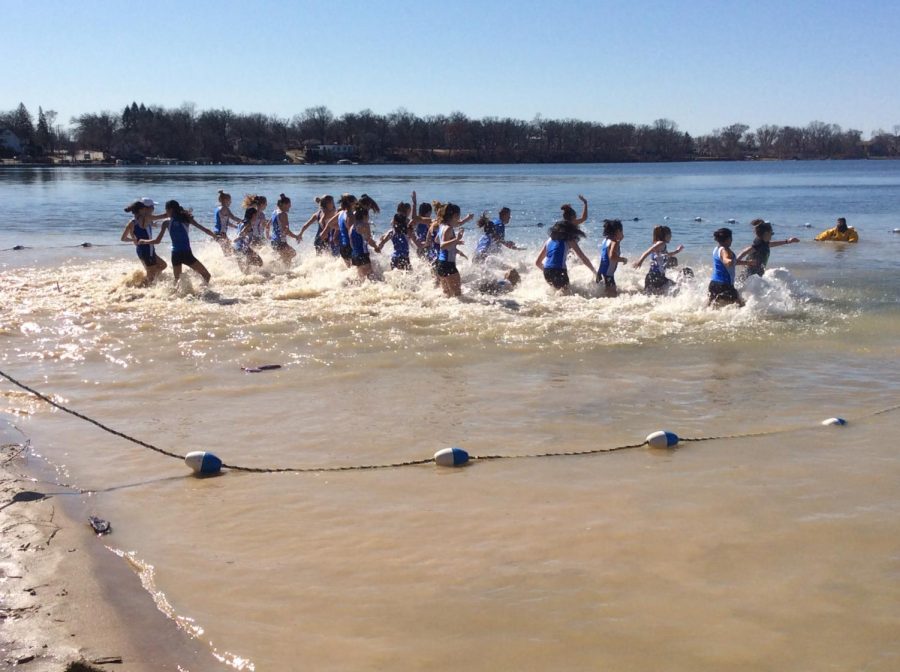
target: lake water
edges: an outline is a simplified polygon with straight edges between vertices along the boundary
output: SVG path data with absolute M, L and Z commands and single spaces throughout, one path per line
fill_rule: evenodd
M 457 471 L 428 466 L 380 471 L 186 478 L 184 465 L 116 439 L 1 384 L 4 409 L 66 481 L 95 490 L 83 507 L 114 521 L 113 545 L 153 572 L 153 586 L 183 626 L 229 664 L 242 669 L 548 670 L 895 669 L 900 665 L 900 458 L 892 441 L 900 414 L 870 414 L 900 402 L 900 282 L 900 161 L 600 166 L 272 167 L 0 169 L 0 248 L 31 247 L 0 252 L 0 360 L 3 370 L 120 429 L 179 453 L 211 449 L 227 461 L 252 466 L 337 466 L 421 459 L 450 444 L 477 454 L 519 455 L 610 447 L 637 442 L 661 427 L 688 437 L 789 430 L 773 436 L 689 444 L 672 453 L 640 449 L 606 455 L 478 462 Z M 394 204 L 415 189 L 421 199 L 452 200 L 466 212 L 512 208 L 507 236 L 528 250 L 504 253 L 484 270 L 462 262 L 463 300 L 445 300 L 420 264 L 408 276 L 386 271 L 384 281 L 356 287 L 341 263 L 314 255 L 307 235 L 292 268 L 281 268 L 265 250 L 265 273 L 245 276 L 197 231 L 194 251 L 214 275 L 208 291 L 193 277 L 174 291 L 169 270 L 155 288 L 141 289 L 133 246 L 119 244 L 126 204 L 139 197 L 176 198 L 209 225 L 218 190 L 291 196 L 293 229 L 312 213 L 314 194 L 370 193 L 385 210 L 372 227 L 383 232 Z M 532 262 L 560 208 L 583 192 L 591 204 L 584 249 L 596 258 L 603 217 L 625 219 L 624 255 L 633 260 L 650 245 L 652 226 L 667 223 L 696 277 L 674 298 L 640 295 L 644 271 L 619 269 L 620 298 L 601 298 L 586 269 L 570 261 L 574 295 L 553 295 Z M 748 306 L 714 311 L 705 306 L 714 230 L 733 218 L 736 250 L 752 242 L 751 218 L 771 220 L 776 240 L 797 235 L 802 243 L 773 249 L 768 274 L 741 288 Z M 523 273 L 522 285 L 499 299 L 477 294 L 477 284 L 509 267 Z M 861 233 L 859 245 L 811 242 L 841 215 Z M 241 365 L 283 364 L 279 371 L 248 376 Z M 852 419 L 846 428 L 822 428 L 818 422 L 836 414 Z

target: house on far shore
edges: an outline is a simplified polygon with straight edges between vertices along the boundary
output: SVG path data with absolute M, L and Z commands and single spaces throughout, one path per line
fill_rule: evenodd
M 320 156 L 335 159 L 351 158 L 358 155 L 358 150 L 355 145 L 343 144 L 319 144 L 316 148 Z
M 16 155 L 21 154 L 24 149 L 22 142 L 14 132 L 8 129 L 0 128 L 0 153 Z
M 80 149 L 75 152 L 74 157 L 77 162 L 102 162 L 106 160 L 106 156 L 105 152 L 97 150 L 88 150 Z

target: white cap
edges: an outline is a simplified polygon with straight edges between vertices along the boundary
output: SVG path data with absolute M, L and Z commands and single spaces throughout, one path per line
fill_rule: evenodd
M 153 207 L 159 204 L 152 199 L 148 197 L 141 198 L 141 202 L 144 206 L 149 207 Z

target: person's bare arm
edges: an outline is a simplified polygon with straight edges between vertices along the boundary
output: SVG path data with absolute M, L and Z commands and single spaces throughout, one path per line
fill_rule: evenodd
M 577 242 L 573 241 L 570 244 L 572 249 L 586 267 L 590 270 L 593 275 L 596 275 L 596 271 L 591 261 L 584 253 L 581 249 Z
M 169 221 L 167 220 L 162 223 L 159 233 L 156 238 L 152 240 L 136 240 L 134 244 L 140 244 L 155 245 L 160 243 L 164 235 L 167 230 L 169 225 Z
M 545 241 L 536 260 L 535 259 L 535 264 L 539 269 L 543 270 L 543 262 L 546 256 L 547 250 L 547 242 Z
M 578 198 L 583 204 L 583 209 L 581 217 L 575 220 L 574 219 L 574 223 L 579 225 L 584 223 L 588 217 L 588 203 L 584 196 L 579 194 Z
M 137 244 L 137 239 L 133 232 L 134 220 L 130 220 L 125 227 L 122 234 L 121 239 L 122 242 L 131 242 Z

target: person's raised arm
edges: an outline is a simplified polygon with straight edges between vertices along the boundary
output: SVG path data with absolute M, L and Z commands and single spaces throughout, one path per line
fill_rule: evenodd
M 596 275 L 596 271 L 591 261 L 584 253 L 581 249 L 579 245 L 575 241 L 571 241 L 570 244 L 572 249 L 586 267 L 590 270 L 593 275 Z
M 780 241 L 774 241 L 770 242 L 770 247 L 777 247 L 795 243 L 800 243 L 799 238 L 793 237 Z
M 547 242 L 545 241 L 536 260 L 535 259 L 535 264 L 539 269 L 543 270 L 543 262 L 546 256 L 547 252 Z
M 579 194 L 578 198 L 583 204 L 583 209 L 581 217 L 575 220 L 574 219 L 574 223 L 579 225 L 584 223 L 588 217 L 588 203 L 583 195 Z
M 463 225 L 473 220 L 474 218 L 474 213 L 468 213 L 465 217 L 459 220 L 459 225 Z

